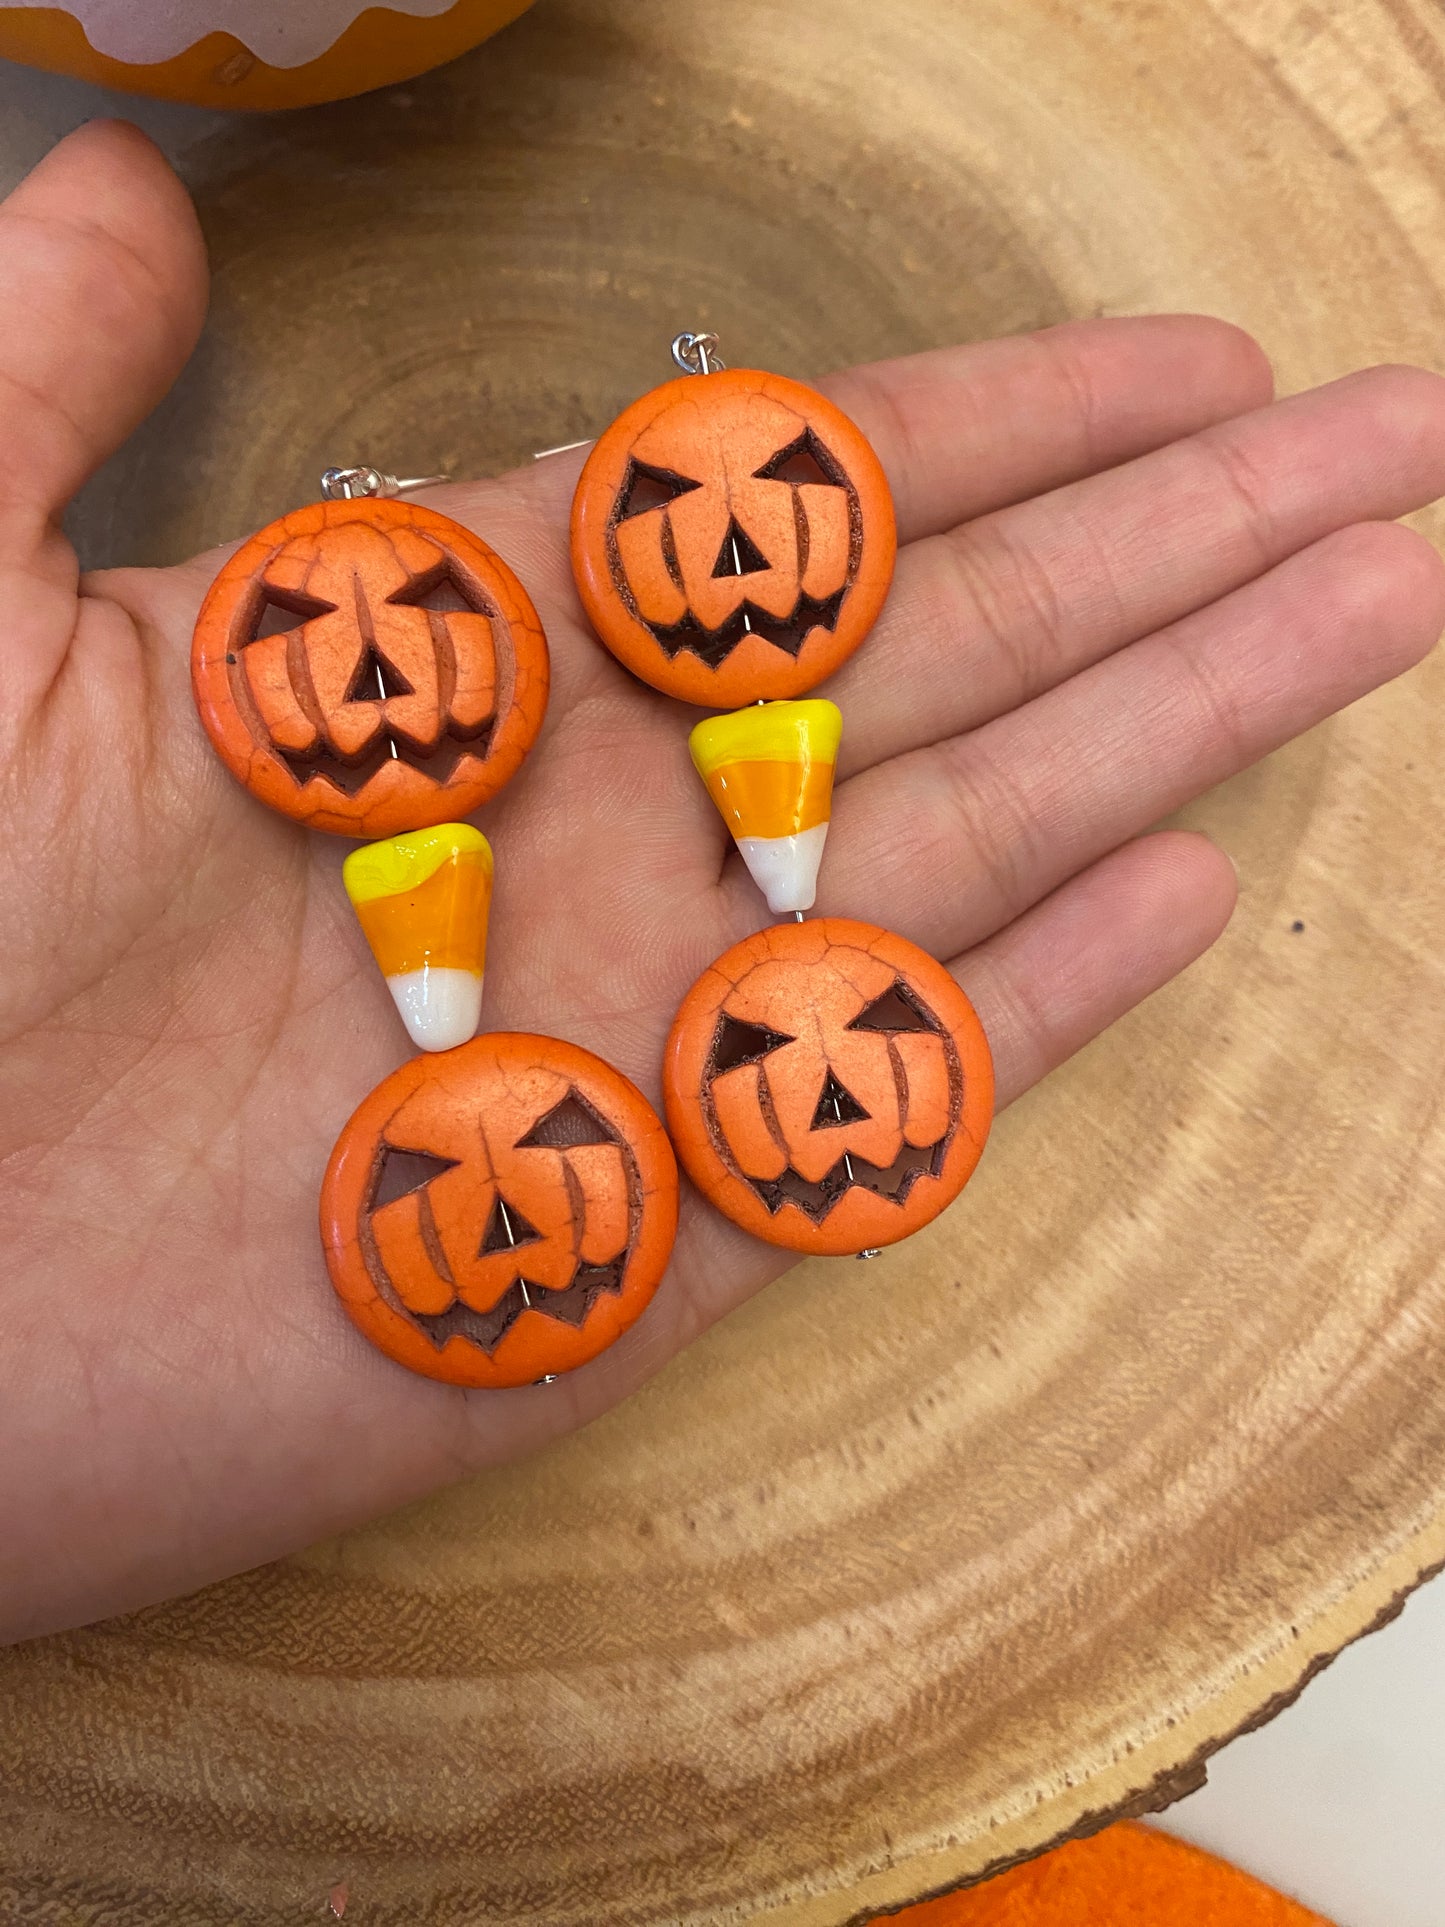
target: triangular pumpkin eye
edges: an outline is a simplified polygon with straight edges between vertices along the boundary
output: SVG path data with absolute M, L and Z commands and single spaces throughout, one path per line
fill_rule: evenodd
M 754 473 L 757 479 L 785 481 L 794 486 L 813 485 L 846 486 L 846 477 L 832 456 L 809 427 L 794 441 L 779 451 Z
M 768 1027 L 744 1022 L 725 1014 L 720 1021 L 712 1052 L 712 1071 L 715 1076 L 744 1064 L 756 1062 L 770 1053 L 795 1040 L 792 1036 L 774 1031 Z
M 388 603 L 398 606 L 418 607 L 435 613 L 469 612 L 492 616 L 495 612 L 471 591 L 444 561 L 440 566 L 413 578 L 387 598 Z
M 538 1148 L 569 1149 L 580 1145 L 617 1142 L 617 1134 L 601 1115 L 574 1092 L 570 1093 L 540 1119 L 527 1134 L 517 1141 L 516 1148 Z
M 287 594 L 283 596 L 264 585 L 262 597 L 252 625 L 249 640 L 258 640 L 268 636 L 291 631 L 321 616 L 335 612 L 337 605 L 317 598 Z
M 891 1033 L 904 1032 L 939 1032 L 940 1026 L 900 980 L 873 1000 L 845 1027 L 850 1030 Z
M 424 1152 L 384 1145 L 380 1164 L 373 1184 L 369 1208 L 373 1212 L 402 1197 L 422 1189 L 435 1178 L 456 1167 L 459 1161 Z
M 632 457 L 619 494 L 615 520 L 622 521 L 666 505 L 687 493 L 697 490 L 704 485 L 675 471 L 652 466 Z

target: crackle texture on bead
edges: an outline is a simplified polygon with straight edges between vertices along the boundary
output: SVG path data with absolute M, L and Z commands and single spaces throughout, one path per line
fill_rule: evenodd
M 726 1216 L 759 1238 L 803 1252 L 838 1255 L 874 1249 L 899 1241 L 929 1222 L 957 1196 L 978 1163 L 993 1114 L 993 1074 L 987 1039 L 971 1003 L 945 968 L 905 939 L 869 924 L 834 918 L 771 926 L 733 947 L 704 972 L 678 1010 L 666 1048 L 664 1078 L 668 1127 L 687 1175 Z
M 573 572 L 589 618 L 606 647 L 636 675 L 669 695 L 710 708 L 801 695 L 834 671 L 859 645 L 879 616 L 891 579 L 897 543 L 891 495 L 878 457 L 857 427 L 819 392 L 779 375 L 730 369 L 669 382 L 632 403 L 603 433 L 586 461 L 574 500 L 571 536 Z
M 549 658 L 541 624 L 523 587 L 499 556 L 459 524 L 417 503 L 366 498 L 315 504 L 289 514 L 258 532 L 221 568 L 202 606 L 192 647 L 192 685 L 203 725 L 226 766 L 260 801 L 314 829 L 362 838 L 381 837 L 461 818 L 491 798 L 517 770 L 541 727 L 549 690 Z
M 660 1120 L 630 1081 L 587 1050 L 559 1040 L 515 1033 L 490 1033 L 449 1052 L 413 1058 L 366 1097 L 342 1132 L 328 1166 L 321 1193 L 321 1233 L 331 1281 L 358 1329 L 394 1360 L 425 1376 L 469 1387 L 515 1387 L 577 1368 L 607 1348 L 642 1314 L 666 1269 L 677 1227 L 676 1161 Z

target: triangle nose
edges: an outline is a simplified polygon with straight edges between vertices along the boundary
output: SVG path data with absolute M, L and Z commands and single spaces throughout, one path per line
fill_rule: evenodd
M 367 641 L 343 699 L 345 703 L 384 700 L 390 697 L 415 693 L 412 683 L 381 652 L 373 642 Z
M 508 1202 L 499 1191 L 494 1200 L 478 1253 L 480 1258 L 540 1241 L 542 1235 L 516 1206 Z
M 733 516 L 730 521 L 712 572 L 713 578 L 740 577 L 768 571 L 772 565 Z
M 830 1069 L 826 1075 L 812 1121 L 813 1130 L 832 1128 L 845 1124 L 869 1120 L 871 1115 L 848 1090 Z

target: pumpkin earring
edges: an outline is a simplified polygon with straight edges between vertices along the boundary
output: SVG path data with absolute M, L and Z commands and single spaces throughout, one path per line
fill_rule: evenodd
M 680 334 L 672 348 L 683 374 L 630 405 L 594 444 L 578 483 L 570 530 L 578 592 L 604 645 L 650 685 L 698 706 L 752 705 L 699 723 L 689 738 L 694 763 L 773 914 L 793 916 L 736 945 L 710 967 L 682 1001 L 667 1042 L 664 1075 L 668 1127 L 687 1175 L 723 1214 L 761 1239 L 805 1253 L 868 1256 L 924 1226 L 959 1194 L 977 1164 L 992 1119 L 993 1079 L 988 1043 L 973 1007 L 945 968 L 911 943 L 874 925 L 833 917 L 807 922 L 826 836 L 842 719 L 832 702 L 799 699 L 856 650 L 883 609 L 897 546 L 891 497 L 878 458 L 853 422 L 816 391 L 773 374 L 723 369 L 712 334 Z
M 490 799 L 518 769 L 541 728 L 551 677 L 546 640 L 529 596 L 499 555 L 448 516 L 394 498 L 421 485 L 364 467 L 326 471 L 321 502 L 278 519 L 242 545 L 216 576 L 198 617 L 192 649 L 192 685 L 203 727 L 231 773 L 262 802 L 310 828 L 374 841 L 348 855 L 344 885 L 411 1039 L 424 1052 L 381 1082 L 345 1125 L 322 1182 L 321 1233 L 330 1279 L 353 1322 L 385 1353 L 414 1371 L 458 1386 L 501 1388 L 547 1380 L 591 1360 L 640 1316 L 666 1269 L 676 1228 L 677 1166 L 661 1122 L 632 1083 L 587 1050 L 555 1039 L 509 1032 L 477 1037 L 494 861 L 485 837 L 460 818 Z
M 628 406 L 592 447 L 574 500 L 570 550 L 580 597 L 597 634 L 620 662 L 661 692 L 708 708 L 798 696 L 834 671 L 857 648 L 880 613 L 891 579 L 896 543 L 891 495 L 878 458 L 857 427 L 819 392 L 779 375 L 724 367 L 712 335 L 681 334 L 671 347 L 682 374 Z

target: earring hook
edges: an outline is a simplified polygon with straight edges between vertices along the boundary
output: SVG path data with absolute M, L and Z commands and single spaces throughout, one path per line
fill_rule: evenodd
M 671 345 L 671 354 L 676 364 L 686 375 L 701 375 L 724 371 L 727 365 L 717 353 L 719 339 L 715 332 L 684 332 L 675 337 Z
M 350 500 L 358 497 L 390 499 L 423 488 L 443 483 L 451 479 L 445 475 L 399 479 L 369 464 L 350 467 L 328 467 L 321 476 L 321 492 L 324 500 Z

